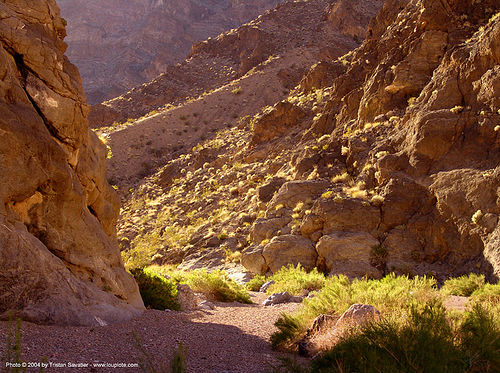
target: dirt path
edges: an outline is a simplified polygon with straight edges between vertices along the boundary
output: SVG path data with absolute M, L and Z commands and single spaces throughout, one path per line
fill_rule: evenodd
M 27 323 L 22 323 L 22 359 L 27 362 L 41 362 L 44 357 L 47 362 L 56 363 L 85 363 L 90 365 L 85 368 L 53 367 L 46 370 L 48 372 L 141 372 L 139 367 L 93 368 L 92 363 L 127 363 L 138 364 L 144 357 L 134 340 L 132 333 L 136 334 L 149 355 L 157 371 L 162 371 L 161 366 L 168 366 L 177 345 L 181 342 L 187 347 L 187 372 L 270 372 L 273 366 L 279 366 L 279 357 L 284 355 L 271 350 L 268 338 L 275 329 L 273 324 L 282 312 L 295 310 L 299 304 L 287 304 L 265 307 L 260 305 L 266 296 L 260 293 L 252 293 L 252 298 L 256 304 L 246 305 L 235 303 L 216 303 L 216 309 L 208 311 L 177 312 L 147 311 L 140 317 L 125 323 L 97 328 L 44 326 Z M 8 323 L 2 322 L 0 326 L 2 341 L 6 341 Z M 1 342 L 0 351 L 2 370 L 5 365 L 5 342 Z

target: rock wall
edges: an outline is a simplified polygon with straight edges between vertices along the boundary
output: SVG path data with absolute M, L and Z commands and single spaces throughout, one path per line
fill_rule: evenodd
M 346 72 L 339 70 L 338 61 L 316 66 L 302 81 L 302 91 L 324 86 L 328 76 L 333 76 L 329 99 L 312 125 L 309 135 L 319 138 L 326 134 L 329 139 L 322 151 L 298 156 L 292 162 L 295 168 L 295 179 L 332 178 L 328 167 L 339 165 L 345 176 L 335 178 L 314 195 L 304 195 L 303 200 L 313 200 L 312 208 L 288 241 L 298 242 L 305 237 L 315 244 L 316 252 L 311 252 L 309 259 L 316 259 L 316 265 L 331 273 L 376 277 L 391 271 L 414 274 L 430 274 L 443 277 L 471 272 L 486 273 L 491 279 L 500 277 L 500 100 L 500 22 L 498 1 L 481 0 L 481 7 L 475 1 L 387 0 L 369 28 L 364 44 L 342 60 Z M 292 205 L 275 212 L 276 200 L 289 198 L 290 183 L 285 183 L 268 206 L 265 217 L 257 220 L 250 234 L 272 241 L 249 248 L 243 256 L 243 263 L 256 272 L 266 271 L 276 260 L 287 263 L 278 232 L 283 232 L 292 219 Z M 313 181 L 301 181 L 304 187 Z M 302 250 L 309 251 L 310 242 Z
M 124 270 L 116 242 L 115 225 L 119 210 L 119 200 L 105 179 L 105 166 L 106 148 L 88 128 L 86 118 L 88 110 L 78 70 L 65 57 L 65 29 L 55 0 L 5 0 L 0 3 L 0 173 L 2 179 L 0 186 L 0 318 L 8 318 L 11 313 L 30 321 L 62 324 L 95 325 L 128 319 L 144 308 L 136 285 L 131 276 Z

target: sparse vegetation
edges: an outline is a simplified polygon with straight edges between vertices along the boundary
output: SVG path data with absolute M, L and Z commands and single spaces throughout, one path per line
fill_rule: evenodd
M 319 273 L 316 268 L 309 272 L 305 271 L 299 263 L 295 268 L 292 264 L 286 267 L 283 267 L 278 271 L 269 277 L 266 281 L 274 281 L 274 284 L 271 285 L 266 292 L 269 294 L 277 293 L 286 291 L 293 295 L 300 295 L 304 290 L 308 291 L 312 291 L 321 289 L 325 282 L 325 274 Z
M 457 325 L 447 316 L 443 306 L 435 302 L 430 302 L 422 307 L 413 306 L 406 319 L 385 319 L 376 323 L 370 323 L 348 334 L 332 349 L 313 362 L 311 372 L 368 372 L 454 372 L 495 372 L 500 363 L 500 319 L 479 305 L 465 313 Z
M 245 286 L 246 288 L 251 291 L 259 291 L 263 284 L 267 281 L 265 276 L 263 275 L 255 275 Z
M 242 87 L 238 86 L 239 87 L 234 88 L 231 92 L 236 95 L 238 95 L 242 93 L 243 92 Z
M 174 283 L 183 283 L 188 285 L 193 291 L 201 293 L 210 298 L 218 301 L 227 302 L 237 301 L 243 303 L 251 303 L 250 296 L 243 286 L 230 279 L 225 271 L 217 270 L 210 273 L 203 269 L 188 271 L 177 271 L 174 267 L 162 266 L 150 266 L 148 270 L 159 274 L 168 276 Z

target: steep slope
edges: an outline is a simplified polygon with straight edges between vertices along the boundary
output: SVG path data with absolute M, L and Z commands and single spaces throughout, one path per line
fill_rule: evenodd
M 276 5 L 279 0 L 236 1 L 216 0 L 205 1 L 187 0 L 178 1 L 136 0 L 86 0 L 60 0 L 62 15 L 68 20 L 68 56 L 80 70 L 89 102 L 94 104 L 119 95 L 134 87 L 152 79 L 164 72 L 167 67 L 184 59 L 192 43 L 241 25 Z
M 190 98 L 195 98 L 245 75 L 272 56 L 281 56 L 299 53 L 309 60 L 312 53 L 314 62 L 324 56 L 335 58 L 358 45 L 363 36 L 358 33 L 345 29 L 336 19 L 328 19 L 328 13 L 325 8 L 334 1 L 302 1 L 284 3 L 249 23 L 211 39 L 193 45 L 191 52 L 187 59 L 179 65 L 168 67 L 165 72 L 150 82 L 135 88 L 123 95 L 93 107 L 89 119 L 92 126 L 100 126 L 141 117 L 154 110 L 160 110 L 166 105 L 176 105 Z M 343 17 L 351 13 L 359 16 L 353 21 L 357 28 L 365 29 L 369 21 L 377 12 L 379 1 L 363 2 L 364 7 L 352 12 L 348 9 L 340 8 L 335 12 Z M 281 79 L 287 88 L 293 88 L 300 78 L 303 66 L 287 66 L 281 73 Z
M 329 21 L 327 16 L 332 2 L 323 0 L 312 0 L 305 2 L 285 3 L 263 16 L 237 29 L 194 46 L 192 56 L 182 64 L 171 69 L 171 74 L 166 74 L 105 104 L 124 117 L 132 118 L 145 114 L 146 116 L 137 121 L 129 120 L 123 125 L 115 124 L 100 131 L 106 136 L 113 155 L 109 161 L 108 176 L 113 183 L 123 187 L 135 184 L 137 180 L 152 173 L 155 169 L 208 138 L 212 138 L 215 132 L 224 128 L 235 126 L 245 117 L 255 115 L 261 108 L 282 100 L 299 81 L 303 73 L 323 55 L 338 57 L 357 46 L 354 36 L 341 34 Z M 365 1 L 366 6 L 375 14 L 379 2 Z M 359 25 L 366 27 L 369 22 L 366 18 Z M 179 104 L 163 106 L 166 101 Z M 193 95 L 196 99 L 185 97 Z
M 78 71 L 64 56 L 66 46 L 63 41 L 65 31 L 55 0 L 31 1 L 13 0 L 0 2 L 0 75 L 2 79 L 0 85 L 0 173 L 4 176 L 0 188 L 0 316 L 3 320 L 12 314 L 34 322 L 66 324 L 95 325 L 123 320 L 139 313 L 144 308 L 137 287 L 130 275 L 125 272 L 117 247 L 115 227 L 119 206 L 118 198 L 105 180 L 105 147 L 89 129 L 85 118 L 88 111 Z
M 498 2 L 485 0 L 479 8 L 475 1 L 387 0 L 368 30 L 366 39 L 361 47 L 337 60 L 325 58 L 311 69 L 288 97 L 236 128 L 220 132 L 216 139 L 201 145 L 188 154 L 173 161 L 133 193 L 119 225 L 122 247 L 129 262 L 182 263 L 183 267 L 191 268 L 203 265 L 221 266 L 240 257 L 243 265 L 254 273 L 275 272 L 281 265 L 301 263 L 307 268 L 317 267 L 327 272 L 359 276 L 379 277 L 390 271 L 412 274 L 429 274 L 440 278 L 472 271 L 486 273 L 491 279 L 500 275 L 500 159 L 499 64 L 500 22 Z M 335 12 L 353 5 L 343 0 L 330 8 L 329 20 L 343 21 Z

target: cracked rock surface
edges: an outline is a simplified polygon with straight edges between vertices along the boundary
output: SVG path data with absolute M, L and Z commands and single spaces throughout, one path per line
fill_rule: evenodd
M 79 73 L 64 55 L 67 45 L 63 42 L 66 32 L 55 1 L 7 0 L 0 2 L 0 173 L 2 177 L 0 187 L 0 318 L 7 318 L 11 313 L 33 322 L 81 325 L 100 325 L 127 319 L 141 312 L 143 305 L 136 284 L 123 267 L 116 241 L 115 225 L 119 208 L 119 200 L 105 179 L 105 161 L 106 148 L 88 128 L 86 118 L 88 111 Z

